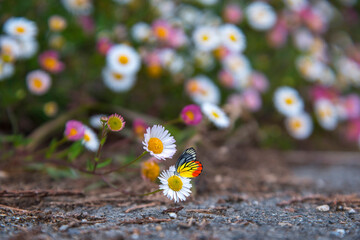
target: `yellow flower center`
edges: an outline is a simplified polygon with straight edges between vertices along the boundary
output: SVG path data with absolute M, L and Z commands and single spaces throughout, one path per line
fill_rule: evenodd
M 199 89 L 199 85 L 196 81 L 192 81 L 188 83 L 188 90 L 190 93 L 194 93 L 198 91 Z
M 203 35 L 202 38 L 203 41 L 208 41 L 209 40 L 209 36 L 207 35 Z
M 123 79 L 123 75 L 119 73 L 114 73 L 116 72 L 112 73 L 113 77 L 118 81 L 121 81 Z
M 295 121 L 292 121 L 291 125 L 293 129 L 297 130 L 301 128 L 302 124 L 301 121 L 297 120 L 293 120 Z
M 160 65 L 156 64 L 152 64 L 147 67 L 147 71 L 150 76 L 155 78 L 161 75 L 162 70 Z
M 135 134 L 140 137 L 142 138 L 143 137 L 143 133 L 144 135 L 146 128 L 145 130 L 144 126 L 140 125 L 137 125 L 134 130 Z
M 219 118 L 220 117 L 218 113 L 216 111 L 212 111 L 212 113 L 211 113 L 215 118 Z
M 69 137 L 75 136 L 78 132 L 77 131 L 75 128 L 71 128 L 69 133 Z
M 85 133 L 84 136 L 84 141 L 89 142 L 91 139 L 89 135 Z
M 21 34 L 25 32 L 25 28 L 23 26 L 19 26 L 17 27 L 16 28 L 16 32 Z
M 54 102 L 49 102 L 45 104 L 44 107 L 44 111 L 46 115 L 50 117 L 55 115 L 57 112 L 58 108 L 56 103 Z
M 188 117 L 187 118 L 191 120 L 191 121 L 194 120 L 194 113 L 192 111 L 188 111 L 184 114 Z
M 87 0 L 76 0 L 75 3 L 75 5 L 80 6 L 84 5 L 85 3 L 86 5 Z
M 123 55 L 121 55 L 118 59 L 118 60 L 120 63 L 125 65 L 126 64 L 129 62 L 129 58 L 127 56 Z
M 158 38 L 163 39 L 165 39 L 167 37 L 168 33 L 168 31 L 163 27 L 157 27 L 156 29 L 156 33 L 158 37 Z
M 291 98 L 289 97 L 285 99 L 285 103 L 288 105 L 290 105 L 294 103 L 294 100 Z
M 50 19 L 50 29 L 56 31 L 60 31 L 64 29 L 66 25 L 66 24 L 65 20 L 59 17 L 58 17 L 55 16 Z
M 33 82 L 33 87 L 37 89 L 39 89 L 43 86 L 43 82 L 38 78 L 34 78 L 32 84 Z
M 168 179 L 168 185 L 170 189 L 177 192 L 181 190 L 183 185 L 183 184 L 181 180 L 178 176 L 174 175 L 169 178 Z
M 264 11 L 260 11 L 256 13 L 258 14 L 255 15 L 255 19 L 258 21 L 260 21 L 266 16 L 266 12 Z
M 230 34 L 230 36 L 229 37 L 231 41 L 236 42 L 237 40 L 236 36 L 234 34 Z
M 47 57 L 44 61 L 44 63 L 45 67 L 49 69 L 53 69 L 55 68 L 57 64 L 57 60 L 56 59 L 51 57 Z
M 143 176 L 151 181 L 155 181 L 159 175 L 160 171 L 160 167 L 159 166 L 156 162 L 151 161 L 149 162 L 145 162 L 142 167 L 141 171 Z
M 148 149 L 154 153 L 155 154 L 159 154 L 163 152 L 163 144 L 161 140 L 157 138 L 150 138 L 149 142 L 148 143 Z
M 113 117 L 109 117 L 108 124 L 108 128 L 109 126 L 110 130 L 115 131 L 119 131 L 121 130 L 123 126 L 123 122 L 122 121 L 119 117 L 115 116 L 111 116 Z
M 324 118 L 329 117 L 333 114 L 331 114 L 331 110 L 327 108 L 325 109 L 323 109 L 319 111 L 319 114 L 321 118 Z

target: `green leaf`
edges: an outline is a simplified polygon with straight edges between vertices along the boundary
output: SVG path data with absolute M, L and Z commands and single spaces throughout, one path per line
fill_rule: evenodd
M 68 151 L 68 158 L 71 162 L 72 161 L 78 157 L 83 151 L 84 149 L 82 143 L 81 145 L 81 141 L 76 141 L 78 142 L 74 142 L 70 147 Z
M 108 166 L 110 163 L 111 165 L 112 159 L 110 158 L 105 159 L 103 162 L 102 162 L 97 165 L 97 167 L 98 169 Z
M 86 166 L 87 170 L 89 171 L 93 171 L 94 167 L 94 165 L 90 159 L 87 159 Z
M 46 158 L 50 158 L 53 152 L 56 150 L 58 141 L 56 139 L 52 139 L 52 141 L 50 143 L 49 148 L 46 152 L 45 156 Z

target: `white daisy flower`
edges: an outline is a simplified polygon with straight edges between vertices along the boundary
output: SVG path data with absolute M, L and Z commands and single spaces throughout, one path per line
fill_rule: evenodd
M 89 123 L 91 127 L 92 125 L 92 127 L 97 129 L 101 129 L 102 127 L 101 117 L 107 116 L 103 114 L 96 114 L 98 115 L 94 115 L 89 118 Z
M 143 148 L 151 154 L 151 155 L 160 160 L 164 160 L 167 158 L 172 158 L 176 151 L 176 148 L 175 141 L 174 137 L 170 135 L 169 131 L 164 128 L 163 126 L 159 125 L 154 125 L 152 128 L 148 127 L 145 134 L 144 135 Z
M 32 39 L 20 39 L 19 38 L 18 43 L 20 47 L 20 52 L 18 56 L 18 59 L 28 59 L 32 57 L 37 53 L 38 47 L 38 43 L 36 40 Z
M 293 34 L 293 39 L 294 43 L 298 50 L 302 51 L 306 51 L 310 50 L 310 49 L 313 44 L 315 40 L 315 38 L 309 30 L 305 28 L 298 28 L 300 29 L 296 29 Z
M 1 36 L 0 39 L 0 44 L 1 54 L 7 56 L 11 59 L 7 59 L 10 61 L 14 60 L 19 56 L 20 52 L 20 47 L 18 42 L 13 38 L 6 36 Z
M 308 0 L 283 0 L 287 8 L 288 8 L 294 11 L 300 11 L 306 7 L 307 7 L 309 3 L 308 4 Z
M 33 71 L 28 73 L 26 77 L 26 80 L 28 88 L 30 92 L 36 95 L 42 95 L 46 93 L 49 89 L 51 85 L 51 78 L 49 74 L 41 70 L 35 70 Z
M 246 8 L 246 15 L 250 26 L 256 30 L 267 30 L 273 27 L 276 22 L 277 18 L 276 14 L 271 6 L 264 2 L 256 1 L 252 3 Z
M 84 135 L 84 137 L 81 142 L 85 147 L 87 149 L 90 151 L 95 152 L 97 151 L 100 143 L 96 133 L 90 128 L 88 126 L 84 125 L 85 130 Z
M 165 170 L 161 173 L 159 177 L 158 177 L 161 183 L 162 184 L 158 187 L 162 190 L 163 190 L 163 194 L 171 200 L 174 200 L 175 202 L 184 201 L 186 200 L 186 197 L 190 196 L 192 184 L 191 186 L 191 179 L 182 177 L 177 175 L 176 172 L 175 166 L 170 166 L 169 170 Z
M 221 26 L 219 30 L 220 34 L 221 42 L 226 48 L 233 52 L 242 52 L 245 50 L 246 44 L 246 40 L 245 36 L 241 30 L 239 28 L 232 24 L 225 24 Z
M 342 57 L 341 57 L 337 60 L 336 65 L 337 72 L 341 74 L 349 83 L 352 83 L 356 85 L 356 86 L 360 86 L 360 65 L 358 64 L 354 61 L 344 56 Z
M 104 84 L 111 90 L 115 92 L 125 92 L 130 90 L 134 85 L 136 81 L 136 80 L 135 76 L 131 74 L 126 75 L 121 73 L 117 71 L 115 71 L 109 68 L 104 68 L 102 72 L 103 80 Z
M 139 22 L 132 26 L 131 30 L 131 34 L 135 41 L 139 42 L 148 41 L 151 35 L 151 28 L 147 23 L 141 22 Z
M 277 88 L 277 89 L 274 94 L 274 99 L 273 99 L 276 109 L 281 113 L 288 117 L 293 116 L 300 114 L 303 110 L 304 106 L 303 100 L 302 99 L 296 90 L 290 87 L 284 86 Z
M 230 120 L 226 114 L 221 108 L 214 104 L 208 102 L 201 104 L 201 109 L 205 116 L 206 115 L 209 119 L 209 120 L 215 124 L 218 128 L 225 128 L 229 127 L 230 123 Z
M 195 50 L 193 53 L 193 57 L 197 66 L 202 69 L 208 71 L 214 69 L 215 65 L 215 61 L 214 56 L 211 52 L 207 52 L 198 50 Z
M 296 64 L 297 68 L 302 75 L 307 79 L 313 81 L 319 80 L 323 75 L 324 70 L 326 69 L 326 65 L 322 63 L 322 62 L 311 56 L 301 56 L 296 59 Z
M 0 61 L 0 81 L 2 81 L 4 79 L 11 77 L 14 73 L 15 72 L 15 68 L 13 64 L 11 63 L 6 63 L 1 60 Z
M 75 15 L 88 15 L 92 12 L 93 8 L 93 5 L 91 0 L 62 0 L 62 3 L 65 8 L 71 13 Z
M 217 48 L 219 44 L 220 40 L 218 36 L 218 32 L 216 28 L 208 26 L 199 26 L 194 30 L 193 35 L 193 40 L 197 48 L 202 51 L 211 51 Z
M 311 134 L 313 130 L 313 123 L 309 114 L 303 112 L 298 115 L 293 116 L 285 119 L 285 125 L 287 130 L 290 135 L 296 139 L 304 139 L 308 138 Z
M 188 94 L 195 103 L 199 104 L 199 105 L 203 103 L 208 102 L 215 104 L 218 104 L 220 101 L 220 91 L 218 87 L 207 77 L 203 75 L 199 75 L 187 81 L 186 85 L 185 86 Z
M 315 102 L 314 110 L 319 123 L 324 129 L 329 130 L 334 130 L 336 127 L 338 123 L 338 117 L 337 113 L 336 108 L 332 103 L 332 102 L 326 99 L 320 99 Z
M 123 44 L 118 44 L 113 46 L 109 49 L 109 50 L 106 57 L 107 57 L 107 62 L 109 67 L 115 71 L 126 75 L 135 74 L 139 69 L 141 65 L 141 62 L 139 54 L 131 47 L 127 45 Z
M 196 8 L 190 5 L 187 5 L 183 4 L 181 5 L 180 5 L 177 11 L 178 11 L 178 16 L 182 22 L 185 28 L 190 28 L 188 27 L 194 26 L 198 24 L 198 16 L 199 16 L 203 13 Z
M 13 17 L 9 19 L 4 23 L 4 32 L 11 36 L 19 38 L 24 39 L 34 38 L 36 35 L 38 30 L 36 25 L 34 22 L 22 17 Z
M 249 60 L 243 55 L 239 54 L 230 54 L 223 60 L 222 64 L 225 70 L 229 71 L 232 74 L 235 81 L 234 85 L 236 89 L 240 90 L 241 89 L 247 86 L 248 86 L 249 83 L 252 70 Z

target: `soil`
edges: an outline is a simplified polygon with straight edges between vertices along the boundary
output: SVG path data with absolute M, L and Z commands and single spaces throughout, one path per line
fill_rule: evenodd
M 9 171 L 2 171 L 0 175 L 0 239 L 187 239 L 360 239 L 360 173 L 359 158 L 351 159 L 346 154 L 328 162 L 317 155 L 310 152 L 305 153 L 268 151 L 253 149 L 234 150 L 221 148 L 213 152 L 200 148 L 198 154 L 204 164 L 204 172 L 195 181 L 195 188 L 191 197 L 184 203 L 175 204 L 159 193 L 144 197 L 138 195 L 156 190 L 157 184 L 142 182 L 137 172 L 125 174 L 112 174 L 106 179 L 117 188 L 112 188 L 97 177 L 82 176 L 76 179 L 68 179 L 54 180 L 37 172 Z M 295 156 L 301 156 L 302 161 L 298 161 Z

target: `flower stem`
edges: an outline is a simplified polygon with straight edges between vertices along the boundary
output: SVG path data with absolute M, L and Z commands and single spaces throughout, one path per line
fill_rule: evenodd
M 144 155 L 148 152 L 146 151 L 144 151 L 141 155 L 136 158 L 128 163 L 124 165 L 117 169 L 127 168 L 125 167 L 127 167 L 133 163 L 140 159 L 144 156 L 146 156 Z
M 66 142 L 67 140 L 67 138 L 66 137 L 62 138 L 60 141 L 56 142 L 52 147 L 51 145 L 45 148 L 39 150 L 33 153 L 33 155 L 41 154 L 48 151 L 51 148 L 53 148 L 53 152 L 60 146 Z M 46 157 L 50 157 L 52 156 L 48 156 Z
M 158 189 L 152 192 L 140 195 L 139 196 L 141 197 L 151 195 L 156 193 L 162 191 L 162 189 Z
M 182 121 L 181 117 L 179 117 L 168 121 L 163 124 L 165 125 L 174 124 L 179 123 L 183 122 Z
M 102 148 L 106 141 L 108 130 L 106 127 L 106 125 L 103 121 L 102 128 L 103 126 L 102 130 L 100 143 L 98 149 L 98 150 L 94 159 L 94 164 L 93 173 L 95 173 L 96 169 L 97 166 L 99 161 L 100 161 L 100 157 Z

